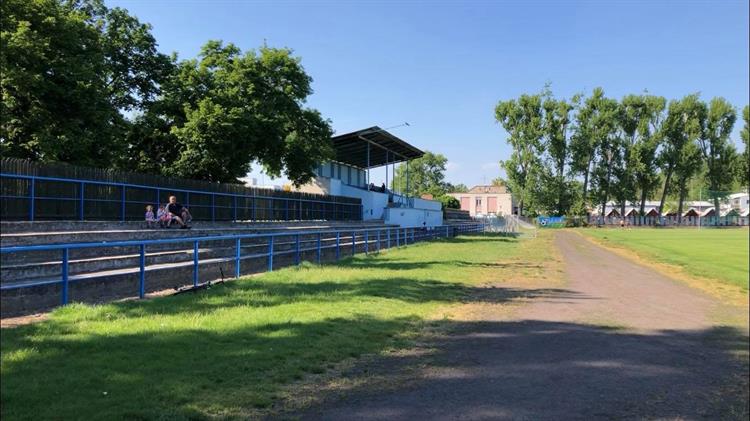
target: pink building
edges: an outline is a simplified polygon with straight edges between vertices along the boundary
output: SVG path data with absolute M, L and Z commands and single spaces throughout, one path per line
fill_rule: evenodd
M 461 209 L 469 211 L 472 216 L 499 215 L 509 215 L 513 213 L 513 203 L 511 193 L 507 191 L 505 186 L 479 185 L 474 187 L 465 193 L 449 193 L 447 194 L 459 200 L 461 205 Z

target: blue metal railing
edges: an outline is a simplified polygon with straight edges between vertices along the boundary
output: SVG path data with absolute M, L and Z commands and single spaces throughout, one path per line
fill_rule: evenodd
M 0 179 L 29 180 L 28 195 L 0 194 L 0 200 L 14 199 L 28 201 L 27 220 L 32 221 L 39 219 L 36 209 L 38 201 L 53 201 L 75 203 L 75 218 L 82 220 L 86 219 L 86 205 L 101 204 L 112 204 L 119 205 L 118 213 L 111 219 L 118 219 L 123 222 L 127 219 L 142 219 L 145 206 L 150 205 L 157 207 L 167 201 L 165 195 L 178 194 L 185 196 L 179 200 L 191 210 L 195 218 L 196 212 L 205 213 L 205 218 L 196 218 L 213 221 L 220 220 L 237 220 L 241 214 L 246 214 L 244 220 L 313 220 L 317 219 L 340 220 L 362 220 L 362 203 L 352 203 L 289 197 L 215 192 L 124 183 L 14 174 L 0 172 Z M 74 196 L 39 196 L 37 185 L 39 181 L 68 183 L 76 189 Z M 86 197 L 87 186 L 101 186 L 120 189 L 119 199 L 105 199 Z M 127 194 L 130 189 L 153 195 L 154 200 L 127 200 Z M 191 202 L 191 195 L 208 196 L 208 204 Z M 128 205 L 141 205 L 142 209 L 128 216 Z M 239 201 L 250 201 L 252 206 L 243 206 Z M 218 204 L 216 199 L 225 199 L 225 204 Z M 230 217 L 219 218 L 219 213 L 225 214 Z
M 71 250 L 112 247 L 138 247 L 138 296 L 143 299 L 146 289 L 146 252 L 148 246 L 179 243 L 193 243 L 193 274 L 192 283 L 194 287 L 199 286 L 199 266 L 204 263 L 234 262 L 235 267 L 234 276 L 240 278 L 242 261 L 246 259 L 267 259 L 267 270 L 272 271 L 274 267 L 274 256 L 294 253 L 294 263 L 299 265 L 303 251 L 315 251 L 316 262 L 320 264 L 323 250 L 335 248 L 335 261 L 340 259 L 344 238 L 351 237 L 351 255 L 355 254 L 358 246 L 362 246 L 364 253 L 369 254 L 372 243 L 376 241 L 375 247 L 378 252 L 383 248 L 399 247 L 418 242 L 438 238 L 447 238 L 466 233 L 484 232 L 485 225 L 481 223 L 434 227 L 430 229 L 420 228 L 396 228 L 390 227 L 316 231 L 301 231 L 270 233 L 190 237 L 154 240 L 135 240 L 104 242 L 72 243 L 2 247 L 0 253 L 4 255 L 25 252 L 61 251 L 61 277 L 47 280 L 4 285 L 0 281 L 0 290 L 20 289 L 53 284 L 61 284 L 61 304 L 67 304 L 69 284 L 76 281 L 70 277 L 69 269 L 70 261 L 69 256 Z M 199 244 L 202 242 L 235 240 L 233 257 L 214 258 L 207 262 L 200 262 Z M 275 238 L 287 237 L 294 240 L 285 244 L 294 246 L 287 250 L 278 250 L 274 248 Z M 263 252 L 242 255 L 242 247 L 259 247 L 267 249 Z M 266 244 L 241 245 L 243 239 L 263 239 L 268 239 Z M 302 240 L 302 236 L 315 235 L 314 240 Z M 315 242 L 313 247 L 305 247 L 303 243 Z M 323 235 L 336 237 L 323 239 Z M 324 244 L 332 241 L 336 242 L 332 244 Z

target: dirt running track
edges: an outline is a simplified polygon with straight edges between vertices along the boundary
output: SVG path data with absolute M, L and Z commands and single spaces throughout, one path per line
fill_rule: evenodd
M 747 419 L 747 365 L 730 353 L 748 348 L 746 332 L 713 325 L 711 318 L 717 303 L 705 295 L 591 243 L 574 233 L 560 231 L 555 241 L 565 262 L 569 282 L 566 288 L 540 297 L 515 313 L 511 319 L 489 315 L 483 321 L 458 324 L 434 344 L 436 355 L 395 363 L 392 374 L 406 366 L 419 367 L 411 380 L 384 388 L 366 386 L 350 391 L 340 398 L 326 400 L 294 418 L 327 420 L 472 420 L 505 419 L 532 420 L 589 419 Z

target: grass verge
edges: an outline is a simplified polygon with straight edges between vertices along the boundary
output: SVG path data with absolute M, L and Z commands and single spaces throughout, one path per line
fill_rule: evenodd
M 303 265 L 233 282 L 193 294 L 95 306 L 71 305 L 54 311 L 47 320 L 35 324 L 0 330 L 2 419 L 173 419 L 244 418 L 262 414 L 287 386 L 311 374 L 323 373 L 344 361 L 363 355 L 406 347 L 421 325 L 452 303 L 481 301 L 487 282 L 501 283 L 504 276 L 540 270 L 535 267 L 512 266 L 520 254 L 534 251 L 519 247 L 519 240 L 489 235 L 463 237 L 392 250 L 377 256 L 358 256 L 330 266 Z M 521 289 L 509 289 L 508 293 L 492 301 L 511 301 L 527 294 Z

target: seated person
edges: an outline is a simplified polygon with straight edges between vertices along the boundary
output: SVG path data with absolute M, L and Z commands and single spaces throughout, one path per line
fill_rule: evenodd
M 168 228 L 172 220 L 172 217 L 166 209 L 165 205 L 160 204 L 157 213 L 157 219 L 159 224 L 161 228 Z
M 189 228 L 187 224 L 192 218 L 189 212 L 186 207 L 181 204 L 177 202 L 176 196 L 169 196 L 169 203 L 167 206 L 167 210 L 171 216 L 173 220 L 180 224 L 180 228 L 185 229 Z
M 154 228 L 156 224 L 157 220 L 153 211 L 153 207 L 152 205 L 148 205 L 147 207 L 146 205 L 145 221 L 148 228 Z

